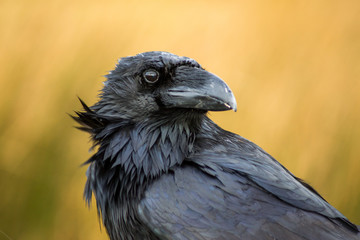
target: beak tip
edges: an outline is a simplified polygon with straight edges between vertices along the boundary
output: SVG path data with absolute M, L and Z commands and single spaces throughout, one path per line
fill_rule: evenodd
M 237 110 L 237 103 L 234 95 L 232 93 L 232 95 L 229 105 L 231 110 L 232 109 L 235 113 Z

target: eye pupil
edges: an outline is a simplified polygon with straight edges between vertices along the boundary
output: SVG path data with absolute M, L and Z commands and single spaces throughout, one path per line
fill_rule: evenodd
M 151 83 L 155 83 L 159 78 L 159 73 L 155 70 L 151 69 L 146 71 L 143 73 L 143 76 L 146 82 Z

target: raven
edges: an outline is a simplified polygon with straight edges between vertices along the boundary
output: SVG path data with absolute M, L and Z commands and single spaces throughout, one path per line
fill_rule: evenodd
M 360 239 L 359 228 L 326 201 L 309 185 L 295 176 L 261 148 L 240 136 L 222 129 L 206 116 L 207 111 L 236 110 L 236 102 L 232 92 L 225 82 L 215 75 L 205 70 L 195 60 L 165 52 L 146 52 L 137 55 L 120 59 L 115 69 L 108 74 L 97 103 L 89 107 L 80 99 L 84 110 L 75 112 L 74 118 L 81 126 L 77 128 L 89 132 L 97 150 L 88 161 L 87 179 L 84 196 L 89 205 L 94 193 L 97 205 L 97 210 L 111 240 L 134 239 L 274 239 L 282 240 L 295 239 Z

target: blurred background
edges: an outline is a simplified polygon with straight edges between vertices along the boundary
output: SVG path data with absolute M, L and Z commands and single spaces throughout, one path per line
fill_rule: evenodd
M 67 114 L 81 109 L 77 95 L 90 105 L 95 102 L 105 74 L 114 67 L 118 58 L 146 51 L 161 50 L 193 58 L 208 70 L 223 78 L 235 93 L 238 104 L 238 112 L 210 113 L 210 117 L 225 129 L 233 131 L 258 144 L 295 174 L 310 183 L 332 204 L 356 224 L 360 223 L 360 2 L 355 0 L 284 1 L 155 1 L 33 0 L 1 0 L 0 6 L 0 239 L 107 239 L 105 228 L 100 229 L 94 205 L 89 211 L 82 198 L 86 167 L 79 166 L 92 155 L 88 151 L 90 144 L 88 135 L 73 128 L 75 124 Z

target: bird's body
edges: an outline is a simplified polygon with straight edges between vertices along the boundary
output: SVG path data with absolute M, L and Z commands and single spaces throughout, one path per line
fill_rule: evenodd
M 193 60 L 162 52 L 149 52 L 120 60 L 116 69 L 109 74 L 99 102 L 89 109 L 82 101 L 85 111 L 77 113 L 76 120 L 84 126 L 80 128 L 90 133 L 99 150 L 89 160 L 88 179 L 85 189 L 85 196 L 89 203 L 94 192 L 99 212 L 111 240 L 126 239 L 311 239 L 360 239 L 359 228 L 323 199 L 313 188 L 294 176 L 267 153 L 253 143 L 237 135 L 221 129 L 206 116 L 206 110 L 224 110 L 236 108 L 235 100 L 229 88 L 220 79 L 204 70 Z

